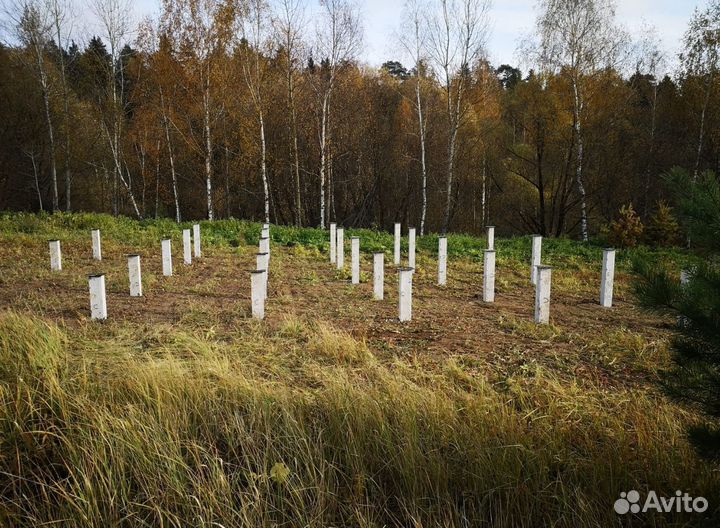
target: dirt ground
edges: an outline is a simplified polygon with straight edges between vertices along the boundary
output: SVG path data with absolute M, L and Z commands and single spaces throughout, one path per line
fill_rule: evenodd
M 637 383 L 652 375 L 651 370 L 616 361 L 618 356 L 630 352 L 646 356 L 647 361 L 664 349 L 671 330 L 667 320 L 642 312 L 634 303 L 629 288 L 630 277 L 617 274 L 614 308 L 604 309 L 598 304 L 600 264 L 590 269 L 554 269 L 551 302 L 551 326 L 539 327 L 533 324 L 534 290 L 529 280 L 529 266 L 499 258 L 496 279 L 496 303 L 482 302 L 482 264 L 463 259 L 449 261 L 447 287 L 437 287 L 436 261 L 425 255 L 419 256 L 413 291 L 413 322 L 405 324 L 398 323 L 398 277 L 390 258 L 386 258 L 385 301 L 372 300 L 372 255 L 362 255 L 362 284 L 350 285 L 348 252 L 345 272 L 337 271 L 326 254 L 297 247 L 272 246 L 269 293 L 264 324 L 276 329 L 290 318 L 325 321 L 367 342 L 377 356 L 389 362 L 398 357 L 434 367 L 454 357 L 467 370 L 478 369 L 498 378 L 539 367 L 552 369 L 561 377 L 592 380 L 595 385 Z M 4 242 L 0 247 L 0 308 L 34 312 L 68 326 L 87 324 L 89 316 L 88 274 L 106 273 L 108 315 L 114 324 L 191 324 L 211 326 L 216 334 L 232 339 L 238 328 L 250 323 L 250 272 L 255 266 L 255 247 L 206 248 L 203 256 L 190 266 L 183 265 L 181 243 L 173 241 L 175 276 L 162 277 L 160 247 L 141 249 L 144 290 L 143 299 L 128 296 L 127 253 L 138 253 L 137 248 L 105 240 L 102 262 L 93 261 L 89 241 L 85 244 L 77 242 L 63 243 L 63 272 L 51 273 L 47 244 L 37 242 L 21 245 Z

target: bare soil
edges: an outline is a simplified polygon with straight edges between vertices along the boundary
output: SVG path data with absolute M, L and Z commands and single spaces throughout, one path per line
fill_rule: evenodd
M 650 357 L 665 347 L 671 329 L 668 321 L 638 309 L 629 290 L 630 277 L 621 273 L 616 278 L 615 306 L 610 310 L 599 307 L 599 263 L 596 269 L 554 269 L 550 327 L 538 327 L 533 324 L 534 292 L 525 265 L 498 261 L 496 303 L 482 302 L 482 266 L 467 259 L 450 260 L 448 286 L 436 286 L 436 262 L 425 255 L 419 258 L 413 293 L 413 322 L 402 325 L 397 320 L 397 274 L 386 259 L 385 301 L 372 300 L 372 256 L 362 256 L 363 283 L 357 286 L 350 285 L 349 270 L 338 272 L 325 254 L 273 245 L 266 322 L 270 328 L 278 327 L 291 318 L 326 321 L 368 342 L 376 356 L 389 363 L 398 357 L 435 368 L 453 357 L 467 370 L 477 370 L 500 380 L 518 371 L 541 367 L 554 370 L 559 376 L 611 385 L 641 382 L 652 376 L 652 369 L 628 367 L 629 362 L 614 363 L 613 356 L 624 350 L 605 350 L 613 335 L 637 336 Z M 36 243 L 23 246 L 5 242 L 0 247 L 0 308 L 35 312 L 69 327 L 89 323 L 87 275 L 100 272 L 106 274 L 108 312 L 113 324 L 154 325 L 159 323 L 182 325 L 194 321 L 211 326 L 216 334 L 232 338 L 238 327 L 250 323 L 250 272 L 255 266 L 255 247 L 205 248 L 205 255 L 186 267 L 182 262 L 181 243 L 173 242 L 175 275 L 166 279 L 161 272 L 160 247 L 141 250 L 145 297 L 132 299 L 128 294 L 127 253 L 138 253 L 137 248 L 105 241 L 103 261 L 94 261 L 88 244 L 63 243 L 63 272 L 50 273 L 47 246 Z

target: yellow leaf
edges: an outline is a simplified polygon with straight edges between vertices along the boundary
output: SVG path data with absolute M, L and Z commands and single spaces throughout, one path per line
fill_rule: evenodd
M 291 473 L 289 468 L 285 464 L 281 463 L 276 463 L 272 468 L 270 472 L 270 476 L 272 480 L 279 484 L 283 484 L 286 483 Z

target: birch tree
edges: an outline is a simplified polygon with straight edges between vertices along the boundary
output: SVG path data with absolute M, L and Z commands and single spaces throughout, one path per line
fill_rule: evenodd
M 141 99 L 137 102 L 138 106 L 146 105 L 153 116 L 146 120 L 146 126 L 153 129 L 156 142 L 155 152 L 157 153 L 156 166 L 156 194 L 155 215 L 157 218 L 159 203 L 159 170 L 162 153 L 161 142 L 164 141 L 169 163 L 176 223 L 180 223 L 182 219 L 178 188 L 178 182 L 173 141 L 173 131 L 177 128 L 175 110 L 179 97 L 182 75 L 181 69 L 174 58 L 170 40 L 167 35 L 158 33 L 151 20 L 146 19 L 141 24 L 136 42 L 146 60 L 145 73 L 142 83 L 146 88 L 141 94 Z
M 458 147 L 458 134 L 463 123 L 468 108 L 466 94 L 470 70 L 483 56 L 485 45 L 489 31 L 488 26 L 489 20 L 490 0 L 440 0 L 437 8 L 428 14 L 428 29 L 429 55 L 437 70 L 445 93 L 445 107 L 448 130 L 445 192 L 446 198 L 442 231 L 447 232 L 450 226 L 453 200 L 455 173 L 455 165 Z
M 657 127 L 658 97 L 660 78 L 665 72 L 666 61 L 657 31 L 654 27 L 647 27 L 644 31 L 641 39 L 638 44 L 636 64 L 636 73 L 648 75 L 651 86 L 651 92 L 649 97 L 650 113 L 650 121 L 648 133 L 648 146 L 646 154 L 646 161 L 644 175 L 644 216 L 647 217 L 650 202 L 649 198 L 651 189 L 652 166 L 655 158 Z
M 408 0 L 405 5 L 403 19 L 405 26 L 405 33 L 401 36 L 400 41 L 406 53 L 411 59 L 415 75 L 415 99 L 414 104 L 418 122 L 418 133 L 420 152 L 421 205 L 420 236 L 424 236 L 427 214 L 427 170 L 426 151 L 427 119 L 426 115 L 423 86 L 425 81 L 427 64 L 426 50 L 427 42 L 426 35 L 427 27 L 423 16 L 427 9 L 427 5 L 421 0 Z
M 34 149 L 28 149 L 24 151 L 24 152 L 28 158 L 30 158 L 33 170 L 33 175 L 35 190 L 37 194 L 39 207 L 40 211 L 44 211 L 43 205 L 42 194 L 40 189 L 39 176 L 38 171 L 37 154 Z
M 587 195 L 584 173 L 585 145 L 583 122 L 587 99 L 584 90 L 585 80 L 602 70 L 618 66 L 622 58 L 621 51 L 627 40 L 624 32 L 615 23 L 615 0 L 539 0 L 538 7 L 537 30 L 539 41 L 535 50 L 541 66 L 547 71 L 567 78 L 572 94 L 573 127 L 576 147 L 575 166 L 575 181 L 579 199 L 581 219 L 580 224 L 582 240 L 587 241 L 589 237 Z
M 313 79 L 313 84 L 319 104 L 319 131 L 320 163 L 319 171 L 320 187 L 320 227 L 325 228 L 328 215 L 326 211 L 327 173 L 329 162 L 329 135 L 331 116 L 331 97 L 336 86 L 338 70 L 343 63 L 352 59 L 362 46 L 362 27 L 356 5 L 349 0 L 320 0 L 321 16 L 317 28 L 315 50 L 317 57 L 324 62 L 324 66 Z
M 682 62 L 685 75 L 693 75 L 699 77 L 703 83 L 703 100 L 700 114 L 693 182 L 697 181 L 706 133 L 708 109 L 720 70 L 720 0 L 712 0 L 705 10 L 695 10 L 683 40 L 684 50 L 680 58 Z
M 213 127 L 217 117 L 213 95 L 213 81 L 217 61 L 227 50 L 237 13 L 235 0 L 163 0 L 163 32 L 177 41 L 175 48 L 181 56 L 181 61 L 188 70 L 200 93 L 202 116 L 202 147 L 204 162 L 205 193 L 208 219 L 214 220 L 212 169 L 213 148 Z
M 287 91 L 287 110 L 289 157 L 289 169 L 294 185 L 294 218 L 296 226 L 301 226 L 303 222 L 303 210 L 301 188 L 300 159 L 298 140 L 298 126 L 296 104 L 296 70 L 300 61 L 301 52 L 303 47 L 302 32 L 306 22 L 305 15 L 305 0 L 278 0 L 274 20 L 275 32 L 278 46 L 283 48 L 285 55 L 285 79 Z
M 177 223 L 181 222 L 182 218 L 179 200 L 178 186 L 174 152 L 173 147 L 173 143 L 171 133 L 170 116 L 171 109 L 165 98 L 162 86 L 160 86 L 159 91 L 160 97 L 161 119 L 164 132 L 170 167 L 171 177 L 171 181 L 175 210 L 175 219 Z
M 264 0 L 249 0 L 248 10 L 242 25 L 242 32 L 244 43 L 241 47 L 243 75 L 257 116 L 260 147 L 260 167 L 264 201 L 264 222 L 270 223 L 270 197 L 269 180 L 267 166 L 267 147 L 265 127 L 264 89 L 265 73 L 264 55 L 271 49 L 268 27 L 270 21 L 268 7 Z
M 56 145 L 56 127 L 51 109 L 51 95 L 52 89 L 46 56 L 46 48 L 52 38 L 52 32 L 53 22 L 48 4 L 41 0 L 22 0 L 8 5 L 6 14 L 15 27 L 17 38 L 26 48 L 30 57 L 28 64 L 36 77 L 41 92 L 43 107 L 43 111 L 48 139 L 48 154 L 50 169 L 51 193 L 51 207 L 53 212 L 59 211 L 59 202 Z
M 64 158 L 65 196 L 65 211 L 71 211 L 71 197 L 72 179 L 70 142 L 71 144 L 70 107 L 70 93 L 67 76 L 67 65 L 65 59 L 65 49 L 70 45 L 70 30 L 71 24 L 68 18 L 72 15 L 70 2 L 66 0 L 47 0 L 53 28 L 54 37 L 56 41 L 59 54 L 58 58 L 63 107 L 63 125 L 64 131 L 62 143 Z
M 122 183 L 137 217 L 141 218 L 142 216 L 133 192 L 130 180 L 123 168 L 122 137 L 124 129 L 125 93 L 124 95 L 125 79 L 124 63 L 121 52 L 128 39 L 132 22 L 130 5 L 129 0 L 92 0 L 91 5 L 103 31 L 103 36 L 109 45 L 109 71 L 107 77 L 107 103 L 103 109 L 103 131 L 108 143 L 113 163 L 113 177 L 116 187 L 118 182 Z M 115 198 L 114 214 L 117 214 L 117 192 Z

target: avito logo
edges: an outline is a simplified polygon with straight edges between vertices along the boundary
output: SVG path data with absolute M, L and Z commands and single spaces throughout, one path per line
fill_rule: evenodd
M 672 512 L 701 513 L 705 512 L 708 508 L 708 501 L 703 497 L 693 497 L 678 490 L 673 497 L 659 497 L 655 491 L 650 491 L 641 507 L 640 502 L 640 493 L 634 489 L 627 492 L 622 492 L 619 499 L 615 501 L 614 506 L 616 513 L 623 515 L 629 513 L 636 513 L 654 511 L 664 513 Z

